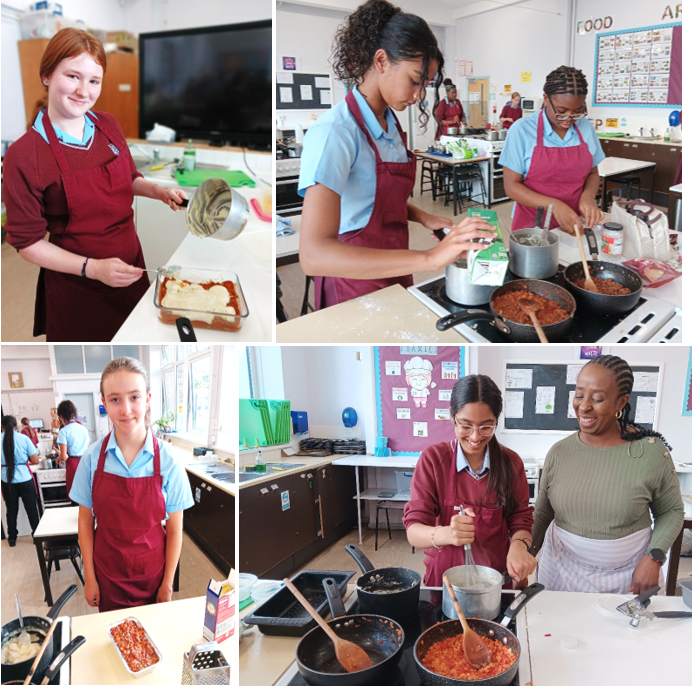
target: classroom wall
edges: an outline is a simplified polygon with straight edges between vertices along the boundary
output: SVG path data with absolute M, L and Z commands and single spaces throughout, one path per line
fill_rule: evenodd
M 645 135 L 649 135 L 649 129 L 654 127 L 656 135 L 663 135 L 667 127 L 669 114 L 675 109 L 681 109 L 681 106 L 654 107 L 619 107 L 612 105 L 593 105 L 593 93 L 596 35 L 602 33 L 678 23 L 682 21 L 681 6 L 679 19 L 662 18 L 666 7 L 670 6 L 674 18 L 677 5 L 673 2 L 650 3 L 640 0 L 577 0 L 576 22 L 582 22 L 610 16 L 613 21 L 611 28 L 579 35 L 575 29 L 575 45 L 574 66 L 583 70 L 589 83 L 589 97 L 587 101 L 590 117 L 601 119 L 625 117 L 627 123 L 623 126 L 621 120 L 617 129 L 612 128 L 607 131 L 622 131 L 638 135 L 640 126 L 645 129 Z

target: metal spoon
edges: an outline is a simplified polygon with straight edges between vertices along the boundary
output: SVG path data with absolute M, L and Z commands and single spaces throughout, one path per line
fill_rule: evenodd
M 22 630 L 18 637 L 18 642 L 24 644 L 31 644 L 31 638 L 30 634 L 23 630 L 24 626 L 23 617 L 19 598 L 18 593 L 15 593 L 16 607 L 20 626 Z

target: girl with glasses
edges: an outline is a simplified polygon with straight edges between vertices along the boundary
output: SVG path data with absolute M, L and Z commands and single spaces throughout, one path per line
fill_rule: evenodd
M 502 393 L 492 379 L 484 375 L 472 375 L 460 379 L 453 388 L 450 404 L 450 411 L 455 435 L 452 440 L 430 446 L 422 452 L 412 478 L 411 499 L 405 506 L 403 521 L 410 545 L 425 548 L 426 586 L 441 586 L 443 573 L 449 568 L 465 564 L 463 545 L 471 544 L 475 563 L 508 574 L 517 587 L 525 585 L 527 577 L 535 570 L 536 561 L 529 551 L 531 545 L 532 509 L 529 505 L 529 489 L 522 460 L 516 453 L 501 445 L 495 436 L 498 418 L 502 410 Z
M 519 120 L 509 130 L 499 161 L 503 168 L 504 189 L 514 202 L 512 231 L 535 226 L 536 208 L 554 205 L 550 228 L 559 227 L 566 232 L 574 235 L 574 226 L 594 228 L 604 217 L 595 200 L 600 184 L 597 165 L 606 158 L 594 128 L 587 118 L 586 99 L 589 87 L 581 70 L 563 65 L 549 74 L 544 85 L 544 106 L 540 111 Z

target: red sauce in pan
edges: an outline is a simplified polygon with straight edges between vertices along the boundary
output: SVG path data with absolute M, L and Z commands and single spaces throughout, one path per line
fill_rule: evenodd
M 543 326 L 557 323 L 568 318 L 569 314 L 554 301 L 540 295 L 526 291 L 515 291 L 506 293 L 495 298 L 492 303 L 493 308 L 504 318 L 512 322 L 531 326 L 531 318 L 523 312 L 518 303 L 519 299 L 527 299 L 538 304 L 540 308 L 535 312 L 539 323 Z
M 628 295 L 632 293 L 631 289 L 628 288 L 617 282 L 612 279 L 606 279 L 598 277 L 592 277 L 594 282 L 600 293 L 610 295 Z M 580 288 L 585 289 L 585 278 L 574 281 L 574 284 Z

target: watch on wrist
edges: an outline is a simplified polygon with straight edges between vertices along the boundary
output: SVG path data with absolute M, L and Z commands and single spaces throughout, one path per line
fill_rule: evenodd
M 650 558 L 656 562 L 662 565 L 666 562 L 666 556 L 663 550 L 657 548 L 653 548 L 647 553 Z

